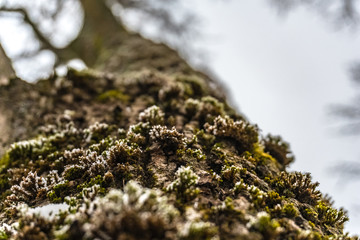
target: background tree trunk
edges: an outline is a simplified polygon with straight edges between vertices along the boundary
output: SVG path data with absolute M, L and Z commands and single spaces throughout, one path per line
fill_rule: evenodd
M 0 85 L 7 85 L 9 82 L 10 78 L 14 78 L 16 75 L 11 63 L 11 61 L 7 56 L 0 43 Z

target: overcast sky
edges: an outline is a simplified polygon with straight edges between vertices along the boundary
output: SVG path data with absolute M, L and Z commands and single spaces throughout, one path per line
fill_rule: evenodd
M 313 179 L 320 182 L 320 189 L 334 198 L 336 207 L 342 206 L 349 210 L 350 220 L 345 229 L 353 234 L 360 234 L 360 196 L 359 192 L 360 180 L 344 182 L 339 176 L 328 170 L 341 161 L 360 161 L 360 137 L 345 137 L 337 134 L 337 121 L 327 114 L 327 110 L 331 104 L 349 102 L 355 93 L 346 70 L 351 62 L 360 59 L 360 34 L 334 30 L 329 24 L 319 17 L 302 9 L 292 12 L 286 17 L 279 17 L 274 9 L 265 4 L 266 0 L 259 1 L 220 1 L 198 0 L 196 1 L 183 1 L 201 18 L 200 30 L 204 36 L 191 43 L 209 55 L 209 59 L 203 63 L 209 66 L 227 86 L 234 100 L 234 104 L 245 114 L 252 123 L 257 123 L 265 136 L 266 133 L 279 134 L 289 143 L 297 158 L 290 170 L 311 172 Z M 20 31 L 14 27 L 18 24 L 13 21 L 0 19 L 0 38 L 6 48 L 12 48 L 13 53 L 18 52 L 28 37 L 25 30 Z M 40 62 L 51 63 L 51 57 L 45 53 L 39 58 Z M 30 68 L 24 75 L 39 70 Z
M 360 135 L 356 137 L 338 135 L 338 122 L 327 113 L 331 104 L 349 102 L 356 92 L 350 82 L 347 70 L 351 61 L 360 60 L 360 34 L 347 31 L 337 31 L 320 17 L 303 9 L 292 12 L 286 17 L 279 17 L 274 9 L 270 7 L 263 1 L 217 1 L 199 0 L 191 2 L 192 8 L 201 16 L 204 36 L 195 43 L 208 52 L 210 57 L 209 66 L 226 84 L 240 110 L 246 115 L 251 122 L 258 124 L 263 133 L 280 134 L 290 145 L 297 158 L 290 170 L 311 172 L 313 179 L 320 182 L 320 189 L 332 196 L 337 207 L 344 206 L 349 212 L 351 221 L 345 226 L 348 232 L 360 234 L 360 181 L 346 182 L 328 169 L 343 160 L 360 162 Z

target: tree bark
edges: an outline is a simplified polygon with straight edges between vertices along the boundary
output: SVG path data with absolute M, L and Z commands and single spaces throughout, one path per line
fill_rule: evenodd
M 344 211 L 332 208 L 331 202 L 317 190 L 318 183 L 313 183 L 309 174 L 297 172 L 287 172 L 286 168 L 294 159 L 288 144 L 277 137 L 261 137 L 258 129 L 228 105 L 225 94 L 220 85 L 206 75 L 191 68 L 176 52 L 165 45 L 153 43 L 137 34 L 129 33 L 110 16 L 110 24 L 102 28 L 101 20 L 109 14 L 101 10 L 105 1 L 91 1 L 84 0 L 85 18 L 90 18 L 77 39 L 69 46 L 93 68 L 82 71 L 69 70 L 66 77 L 53 76 L 33 84 L 14 78 L 5 86 L 0 86 L 0 129 L 2 129 L 0 155 L 0 224 L 5 223 L 6 228 L 0 228 L 0 237 L 5 235 L 12 239 L 128 239 L 266 239 L 274 240 L 289 239 L 325 239 L 335 235 L 348 240 L 352 239 L 343 234 L 343 226 L 347 218 Z M 36 207 L 65 201 L 72 205 L 72 210 L 66 210 L 55 220 L 44 219 L 36 215 L 26 214 L 19 204 Z M 87 5 L 90 1 L 99 6 Z
M 3 48 L 0 43 L 0 85 L 6 85 L 8 84 L 10 79 L 16 77 L 15 72 L 12 66 L 11 61 L 7 56 Z

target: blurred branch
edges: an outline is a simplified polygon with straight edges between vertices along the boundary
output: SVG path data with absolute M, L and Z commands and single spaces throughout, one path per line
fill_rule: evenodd
M 34 34 L 37 39 L 40 43 L 40 49 L 28 53 L 24 53 L 16 57 L 19 59 L 22 57 L 25 58 L 29 57 L 34 56 L 40 52 L 42 50 L 46 50 L 44 49 L 50 50 L 55 53 L 57 57 L 55 65 L 56 66 L 76 56 L 76 54 L 68 48 L 58 48 L 53 45 L 49 40 L 47 36 L 41 32 L 37 24 L 30 18 L 28 13 L 26 9 L 22 8 L 14 8 L 0 7 L 0 12 L 17 13 L 22 16 L 24 23 L 28 24 L 33 31 Z
M 54 51 L 56 54 L 58 50 L 58 49 L 54 47 L 38 28 L 37 24 L 34 23 L 29 16 L 26 10 L 22 8 L 10 8 L 2 7 L 1 6 L 0 11 L 7 12 L 17 13 L 21 15 L 23 17 L 23 21 L 29 25 L 40 42 L 44 50 L 44 48 Z
M 342 178 L 346 178 L 348 180 L 360 179 L 360 164 L 359 162 L 341 161 L 342 162 L 334 166 L 329 169 L 331 173 L 332 174 L 336 174 L 342 177 Z
M 302 5 L 308 7 L 308 9 L 313 10 L 317 12 L 324 17 L 333 21 L 337 25 L 342 27 L 347 26 L 356 27 L 359 21 L 359 10 L 357 6 L 357 0 L 336 0 L 332 1 L 326 0 L 299 0 L 295 1 L 283 0 L 268 0 L 270 4 L 274 6 L 278 9 L 280 13 L 288 12 L 297 7 Z
M 9 81 L 9 79 L 10 79 L 16 76 L 15 72 L 12 66 L 11 61 L 7 56 L 0 43 L 0 86 L 5 84 L 6 86 Z
M 352 64 L 349 70 L 350 76 L 353 81 L 358 84 L 360 84 L 360 62 L 356 62 Z

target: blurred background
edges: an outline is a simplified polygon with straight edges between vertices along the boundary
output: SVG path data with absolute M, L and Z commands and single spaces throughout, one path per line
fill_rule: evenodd
M 113 14 L 128 28 L 156 41 L 165 42 L 177 50 L 196 67 L 214 76 L 226 85 L 233 105 L 248 117 L 251 122 L 258 124 L 264 136 L 268 133 L 279 134 L 289 143 L 297 159 L 291 166 L 290 170 L 310 172 L 314 180 L 320 182 L 320 190 L 332 196 L 336 207 L 343 207 L 349 211 L 350 220 L 345 226 L 345 230 L 353 234 L 360 234 L 360 88 L 360 53 L 359 2 L 355 0 L 267 0 L 249 1 L 221 0 L 174 1 L 158 0 L 108 0 L 107 4 L 111 9 Z M 0 0 L 0 43 L 12 61 L 18 76 L 28 81 L 34 81 L 51 75 L 55 66 L 57 74 L 65 74 L 67 64 L 77 68 L 92 66 L 78 53 L 67 53 L 72 43 L 81 34 L 84 21 L 84 12 L 81 7 L 85 0 L 35 0 L 30 2 L 22 0 Z

